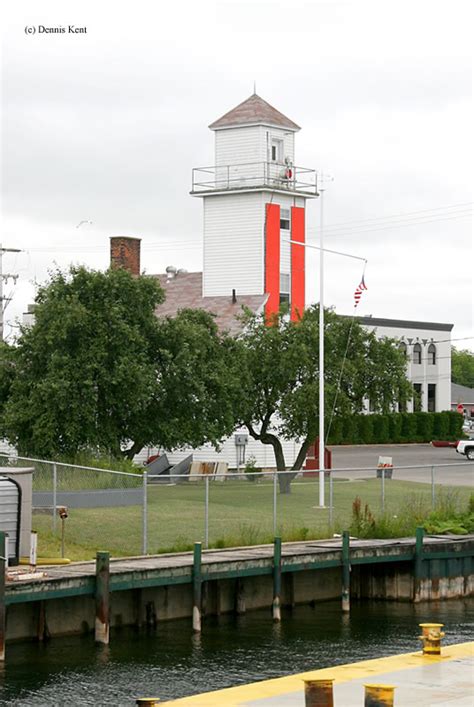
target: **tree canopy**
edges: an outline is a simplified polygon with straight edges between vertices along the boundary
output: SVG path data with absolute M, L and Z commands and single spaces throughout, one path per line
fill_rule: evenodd
M 467 350 L 458 350 L 452 346 L 451 373 L 452 381 L 457 384 L 472 388 L 474 388 L 474 352 Z
M 72 456 L 83 449 L 103 451 L 114 456 L 124 454 L 131 457 L 147 445 L 169 448 L 210 442 L 215 444 L 232 429 L 231 396 L 228 390 L 225 349 L 212 317 L 204 312 L 183 312 L 173 319 L 157 319 L 154 309 L 165 298 L 158 281 L 147 276 L 134 277 L 121 268 L 99 273 L 82 267 L 73 267 L 66 273 L 55 271 L 37 293 L 34 326 L 23 328 L 16 345 L 2 348 L 0 381 L 1 409 L 1 431 L 21 453 L 45 457 Z
M 253 438 L 273 447 L 277 468 L 282 470 L 286 469 L 282 440 L 300 439 L 301 445 L 292 469 L 297 470 L 302 467 L 308 448 L 318 435 L 319 421 L 319 310 L 317 306 L 306 310 L 300 321 L 292 322 L 285 317 L 276 318 L 271 327 L 262 317 L 249 317 L 244 330 L 238 340 L 242 387 L 238 411 L 239 422 L 246 427 Z M 325 314 L 325 418 L 326 430 L 334 416 L 362 412 L 366 400 L 370 400 L 375 412 L 389 412 L 396 403 L 406 401 L 412 394 L 412 388 L 406 377 L 406 361 L 391 339 L 376 339 L 375 334 L 364 329 L 353 319 L 341 317 L 328 310 Z

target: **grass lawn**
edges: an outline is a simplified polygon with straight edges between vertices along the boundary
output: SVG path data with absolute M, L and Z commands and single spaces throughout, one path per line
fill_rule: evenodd
M 209 528 L 209 543 L 211 547 L 225 547 L 270 542 L 273 537 L 273 483 L 267 480 L 262 482 L 232 481 L 210 483 Z M 189 484 L 150 486 L 148 492 L 148 550 L 150 554 L 167 551 L 188 550 L 195 541 L 204 541 L 205 523 L 205 488 L 202 482 Z M 137 506 L 107 508 L 71 509 L 66 523 L 65 540 L 66 556 L 74 560 L 93 559 L 97 550 L 108 550 L 114 557 L 141 554 L 142 534 L 142 508 Z M 318 479 L 297 479 L 292 484 L 290 495 L 277 495 L 277 529 L 285 541 L 327 537 L 331 534 L 328 525 L 329 514 L 327 509 L 318 509 Z M 350 526 L 353 499 L 359 495 L 363 504 L 368 503 L 375 516 L 381 515 L 381 481 L 373 478 L 366 480 L 339 480 L 334 482 L 334 532 Z M 431 491 L 429 484 L 394 480 L 385 481 L 385 510 L 387 515 L 403 517 L 409 508 L 430 511 Z M 56 535 L 52 533 L 50 515 L 33 515 L 33 527 L 39 534 L 38 556 L 58 557 L 60 553 L 60 523 L 58 519 Z M 462 505 L 466 505 L 471 491 L 468 487 L 437 487 L 437 493 L 440 497 L 448 495 Z M 329 486 L 326 482 L 326 500 L 329 500 Z

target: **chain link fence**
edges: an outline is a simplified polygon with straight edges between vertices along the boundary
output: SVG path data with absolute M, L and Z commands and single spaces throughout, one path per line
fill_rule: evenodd
M 463 459 L 451 464 L 394 467 L 389 469 L 363 468 L 341 468 L 323 472 L 266 472 L 174 475 L 170 472 L 153 477 L 141 470 L 129 473 L 0 454 L 0 466 L 33 466 L 33 529 L 39 533 L 39 555 L 54 557 L 63 553 L 72 559 L 92 559 L 97 550 L 107 549 L 116 556 L 191 550 L 194 542 L 202 542 L 204 547 L 222 548 L 268 543 L 277 535 L 290 542 L 329 536 L 349 528 L 360 532 L 376 518 L 381 531 L 403 533 L 404 527 L 418 517 L 421 523 L 430 511 L 439 509 L 457 512 L 467 508 L 473 485 L 474 465 Z M 67 518 L 61 518 L 58 512 L 61 507 L 67 507 Z

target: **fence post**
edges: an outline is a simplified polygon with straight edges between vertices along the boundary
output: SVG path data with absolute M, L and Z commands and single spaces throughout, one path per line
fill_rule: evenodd
M 420 601 L 421 597 L 421 586 L 423 570 L 423 548 L 424 528 L 419 526 L 416 530 L 414 564 L 414 581 L 413 602 L 416 603 Z
M 277 472 L 275 471 L 273 475 L 273 534 L 275 537 L 277 530 L 277 480 L 278 482 Z
M 96 557 L 96 576 L 95 599 L 95 639 L 96 643 L 109 644 L 109 622 L 110 624 L 109 614 L 110 610 L 109 605 L 109 598 L 110 556 L 108 552 L 97 552 Z
M 274 621 L 281 621 L 281 537 L 274 537 L 274 543 L 273 568 L 273 592 L 272 615 Z
M 385 469 L 382 465 L 381 472 L 381 510 L 383 514 L 385 511 Z
M 209 477 L 207 474 L 205 477 L 205 540 L 204 544 L 206 550 L 209 546 Z
M 193 611 L 192 618 L 193 630 L 199 634 L 201 631 L 201 614 L 202 592 L 201 556 L 201 543 L 194 543 L 193 570 Z
M 57 485 L 57 467 L 56 463 L 53 463 L 53 525 L 53 532 L 57 531 L 56 530 L 57 524 Z
M 332 470 L 330 470 L 329 473 L 329 526 L 332 533 L 333 527 L 333 479 Z
M 431 469 L 431 502 L 433 510 L 435 506 L 435 486 L 434 477 L 435 479 L 434 471 L 434 467 L 432 464 Z
M 148 551 L 148 545 L 147 541 L 148 537 L 147 516 L 147 478 L 148 474 L 146 470 L 144 470 L 142 480 L 143 496 L 142 505 L 143 503 L 142 512 L 142 554 L 146 555 Z
M 7 551 L 6 534 L 2 531 L 0 531 L 0 663 L 5 661 L 5 639 L 6 617 L 5 594 L 5 574 L 7 563 L 6 564 Z
M 342 612 L 350 612 L 350 537 L 348 531 L 343 531 L 342 536 Z

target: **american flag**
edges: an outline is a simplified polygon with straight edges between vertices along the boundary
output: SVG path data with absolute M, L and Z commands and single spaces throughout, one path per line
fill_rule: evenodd
M 364 280 L 364 276 L 363 275 L 360 283 L 356 289 L 354 293 L 354 307 L 357 307 L 361 298 L 362 293 L 363 291 L 368 289 L 366 285 Z

